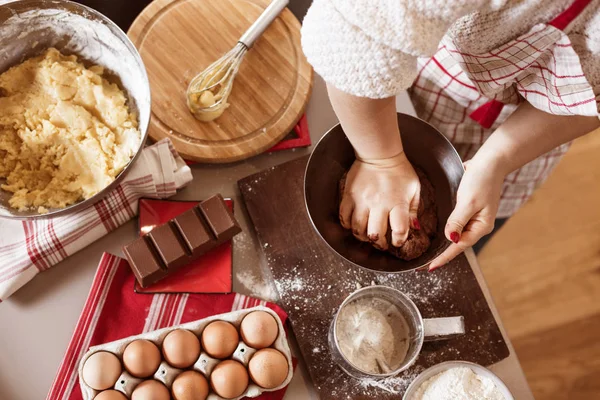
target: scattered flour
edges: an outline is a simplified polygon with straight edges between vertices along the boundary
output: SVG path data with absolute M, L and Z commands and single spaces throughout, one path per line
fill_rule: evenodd
M 303 289 L 304 285 L 303 280 L 298 276 L 293 277 L 293 278 L 285 280 L 279 280 L 275 282 L 279 292 L 299 291 Z
M 370 389 L 378 389 L 391 394 L 403 394 L 412 381 L 413 381 L 422 370 L 422 367 L 415 367 L 409 372 L 405 372 L 401 375 L 382 379 L 362 379 L 358 381 L 360 386 L 363 391 L 368 393 Z
M 250 294 L 252 296 L 267 301 L 276 302 L 278 298 L 277 294 L 271 284 L 266 280 L 255 276 L 252 272 L 248 270 L 237 272 L 236 277 L 238 280 Z
M 424 272 L 419 279 L 413 279 L 411 274 L 396 274 L 372 273 L 360 268 L 352 268 L 339 260 L 339 268 L 334 268 L 335 274 L 323 274 L 319 269 L 321 264 L 335 264 L 338 258 L 325 256 L 317 249 L 300 252 L 282 252 L 272 250 L 273 240 L 263 241 L 259 244 L 251 240 L 250 236 L 241 239 L 242 233 L 236 239 L 240 238 L 240 245 L 264 250 L 264 260 L 269 268 L 273 269 L 277 264 L 286 266 L 285 270 L 279 270 L 274 285 L 282 305 L 292 318 L 298 321 L 310 321 L 310 323 L 293 323 L 293 334 L 303 343 L 311 344 L 303 354 L 305 362 L 312 365 L 315 387 L 324 398 L 336 399 L 381 398 L 400 398 L 417 375 L 424 370 L 423 365 L 431 365 L 439 362 L 440 355 L 446 359 L 460 359 L 460 353 L 454 348 L 446 348 L 437 353 L 431 352 L 421 354 L 417 363 L 399 375 L 383 379 L 354 379 L 345 374 L 333 360 L 329 351 L 328 336 L 332 319 L 338 310 L 341 301 L 357 289 L 369 285 L 384 285 L 399 289 L 412 299 L 426 316 L 438 316 L 436 312 L 438 304 L 448 297 L 445 292 L 454 288 L 454 283 L 459 281 L 460 277 L 450 271 L 439 274 L 431 274 Z M 251 292 L 261 292 L 261 277 L 242 272 L 237 275 L 238 281 Z M 447 306 L 448 312 L 441 316 L 452 316 L 456 305 L 449 299 Z M 258 293 L 257 297 L 265 298 Z
M 423 383 L 411 400 L 506 400 L 500 392 L 491 379 L 476 374 L 470 368 L 464 367 L 456 367 L 445 371 L 432 377 Z
M 325 318 L 313 319 L 310 325 L 298 324 L 294 325 L 294 334 L 306 343 L 312 343 L 311 351 L 305 354 L 306 362 L 317 364 L 319 378 L 315 380 L 315 385 L 320 392 L 324 386 L 328 388 L 331 398 L 378 398 L 384 393 L 401 396 L 409 385 L 424 368 L 420 365 L 416 365 L 396 376 L 383 379 L 354 379 L 345 374 L 333 361 L 329 353 L 327 338 L 331 320 L 337 311 L 337 305 L 327 309 L 322 305 L 328 304 L 328 298 L 342 299 L 358 288 L 371 284 L 391 286 L 403 291 L 410 298 L 428 315 L 432 314 L 433 309 L 429 300 L 443 297 L 448 284 L 457 278 L 452 274 L 441 277 L 436 274 L 425 273 L 416 285 L 412 279 L 406 279 L 404 274 L 374 274 L 358 268 L 348 268 L 342 263 L 345 268 L 339 270 L 339 275 L 333 276 L 317 273 L 305 266 L 312 262 L 302 258 L 290 260 L 287 255 L 267 255 L 267 264 L 284 263 L 291 266 L 275 283 L 280 297 L 290 304 L 288 312 L 294 313 L 296 318 L 314 313 L 316 305 L 320 305 L 319 313 L 330 316 Z M 442 351 L 448 359 L 459 359 L 461 354 L 450 348 Z M 435 353 L 422 353 L 420 357 L 424 358 L 424 364 L 433 365 Z M 449 303 L 449 310 L 454 309 L 454 304 Z M 313 259 L 314 254 L 308 256 Z M 344 397 L 338 397 L 343 393 Z

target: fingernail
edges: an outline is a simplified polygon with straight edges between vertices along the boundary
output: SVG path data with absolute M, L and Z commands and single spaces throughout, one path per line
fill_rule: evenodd
M 421 230 L 421 226 L 418 220 L 418 218 L 417 220 L 416 218 L 412 220 L 414 229 L 419 230 Z
M 460 234 L 457 232 L 453 232 L 450 234 L 450 238 L 454 243 L 458 243 L 460 239 Z
M 377 242 L 379 239 L 379 234 L 377 233 L 373 234 L 368 235 L 369 240 L 373 242 Z
M 437 266 L 433 267 L 429 267 L 428 272 L 430 272 L 430 273 L 434 271 L 440 267 L 441 266 Z

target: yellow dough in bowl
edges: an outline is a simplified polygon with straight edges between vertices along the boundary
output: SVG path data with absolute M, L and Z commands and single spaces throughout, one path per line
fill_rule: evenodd
M 29 59 L 0 75 L 0 178 L 6 178 L 6 182 L 0 188 L 13 194 L 9 201 L 11 206 L 22 211 L 35 208 L 44 213 L 49 208 L 62 208 L 94 195 L 111 183 L 127 164 L 140 146 L 141 136 L 137 124 L 137 116 L 129 110 L 124 92 L 115 84 L 109 83 L 103 76 L 102 66 L 85 67 L 75 56 L 65 56 L 55 49 L 49 49 L 43 55 Z

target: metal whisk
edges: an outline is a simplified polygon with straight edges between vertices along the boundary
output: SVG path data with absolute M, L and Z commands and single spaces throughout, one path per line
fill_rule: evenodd
M 203 71 L 194 77 L 187 88 L 187 102 L 190 110 L 196 118 L 202 121 L 210 121 L 219 117 L 228 106 L 227 99 L 232 89 L 234 80 L 240 65 L 246 53 L 267 28 L 287 5 L 290 0 L 274 0 L 269 5 L 238 41 L 235 47 L 210 65 Z

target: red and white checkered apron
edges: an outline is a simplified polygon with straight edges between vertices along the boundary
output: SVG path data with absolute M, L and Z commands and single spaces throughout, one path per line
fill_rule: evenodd
M 487 53 L 471 54 L 461 51 L 449 36 L 445 36 L 433 57 L 419 60 L 420 73 L 409 91 L 418 116 L 437 127 L 454 144 L 464 161 L 470 159 L 499 125 L 517 108 L 517 104 L 524 99 L 540 110 L 557 115 L 598 116 L 598 101 L 590 85 L 583 73 L 579 58 L 572 46 L 570 39 L 562 30 L 589 4 L 591 0 L 576 0 L 569 8 L 547 24 L 537 24 L 527 33 Z M 552 150 L 507 176 L 504 184 L 497 218 L 509 217 L 518 210 L 544 180 L 569 148 L 568 142 Z

